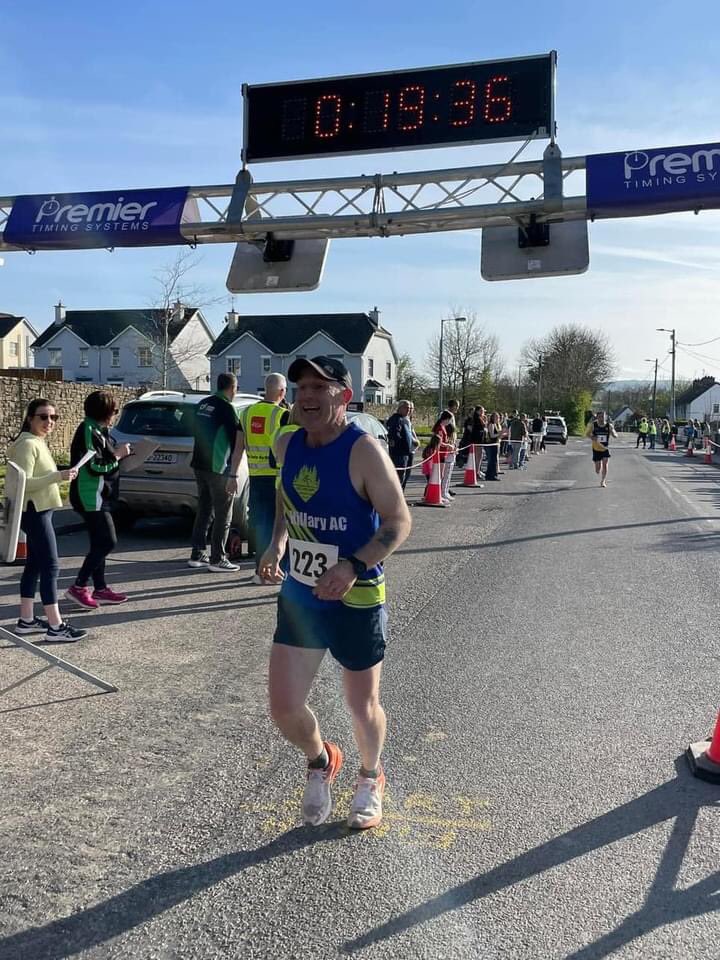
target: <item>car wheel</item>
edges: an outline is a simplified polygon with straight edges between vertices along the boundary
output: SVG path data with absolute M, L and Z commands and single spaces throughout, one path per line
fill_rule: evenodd
M 567 443 L 567 438 L 562 438 L 561 441 L 562 445 L 566 445 Z
M 112 515 L 114 524 L 118 532 L 129 532 L 133 527 L 139 516 L 126 507 L 121 507 L 113 511 Z
M 249 481 L 246 481 L 245 485 L 239 496 L 234 499 L 232 518 L 231 522 L 234 532 L 244 540 L 248 541 L 249 531 L 249 522 L 248 518 L 249 508 Z

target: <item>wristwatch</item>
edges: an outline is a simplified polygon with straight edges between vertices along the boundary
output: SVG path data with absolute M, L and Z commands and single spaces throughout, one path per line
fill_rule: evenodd
M 356 575 L 359 576 L 367 572 L 368 568 L 367 564 L 354 555 L 352 555 L 345 558 L 352 566 Z

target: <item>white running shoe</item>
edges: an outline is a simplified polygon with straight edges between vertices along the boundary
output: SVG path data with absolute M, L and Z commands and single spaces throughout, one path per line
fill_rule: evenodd
M 382 804 L 385 786 L 385 775 L 381 768 L 376 779 L 360 776 L 356 783 L 347 823 L 351 829 L 368 829 L 378 826 L 382 820 Z
M 342 766 L 343 756 L 338 746 L 332 743 L 324 742 L 324 746 L 329 758 L 328 766 L 324 770 L 307 767 L 307 780 L 303 796 L 302 805 L 303 820 L 305 824 L 316 826 L 326 821 L 332 810 L 332 799 L 331 788 Z
M 239 570 L 239 566 L 224 558 L 223 559 L 216 563 L 208 563 L 207 569 L 212 572 L 235 572 Z

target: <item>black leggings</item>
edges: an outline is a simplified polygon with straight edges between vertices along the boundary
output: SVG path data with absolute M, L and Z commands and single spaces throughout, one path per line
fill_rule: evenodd
M 105 568 L 105 558 L 116 546 L 117 538 L 111 512 L 104 510 L 90 512 L 84 511 L 77 511 L 82 516 L 88 531 L 90 542 L 90 549 L 82 565 L 75 581 L 75 585 L 79 587 L 86 587 L 91 577 L 96 590 L 106 589 Z
M 52 522 L 53 510 L 36 511 L 34 504 L 30 502 L 22 515 L 21 527 L 26 535 L 27 547 L 27 556 L 20 583 L 20 598 L 34 599 L 39 579 L 41 602 L 46 606 L 57 603 L 57 580 L 59 569 L 56 537 Z

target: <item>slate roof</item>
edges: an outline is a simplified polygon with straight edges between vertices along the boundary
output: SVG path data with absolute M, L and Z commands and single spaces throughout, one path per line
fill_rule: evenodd
M 104 346 L 130 326 L 134 327 L 151 338 L 156 336 L 161 328 L 160 322 L 165 311 L 158 309 L 122 309 L 120 310 L 67 310 L 63 323 L 59 326 L 51 325 L 39 335 L 32 346 L 36 349 L 42 347 L 62 329 L 69 329 L 90 346 Z M 197 312 L 197 308 L 185 307 L 182 318 L 171 320 L 169 326 L 170 342 L 174 340 L 188 322 Z
M 0 313 L 0 340 L 8 334 L 25 318 L 16 316 L 5 313 Z
M 713 376 L 707 376 L 693 381 L 692 386 L 676 397 L 676 404 L 687 405 L 700 397 L 718 383 Z
M 362 354 L 373 335 L 378 332 L 391 340 L 391 334 L 383 328 L 375 325 L 366 313 L 239 316 L 236 330 L 231 330 L 226 326 L 208 352 L 208 356 L 218 356 L 246 333 L 250 333 L 275 355 L 293 354 L 300 345 L 319 332 L 324 332 L 349 354 Z

